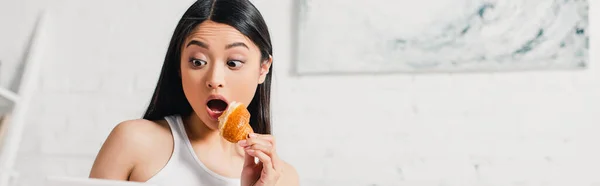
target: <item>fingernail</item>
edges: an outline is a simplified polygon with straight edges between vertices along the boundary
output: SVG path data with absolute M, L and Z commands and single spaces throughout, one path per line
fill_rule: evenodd
M 241 146 L 247 146 L 247 141 L 245 140 L 241 140 L 237 142 L 239 143 L 238 144 Z
M 247 149 L 247 151 L 246 149 L 247 153 L 252 155 L 253 153 L 254 155 L 255 150 L 251 149 Z
M 258 136 L 254 133 L 249 134 L 250 137 L 256 137 Z

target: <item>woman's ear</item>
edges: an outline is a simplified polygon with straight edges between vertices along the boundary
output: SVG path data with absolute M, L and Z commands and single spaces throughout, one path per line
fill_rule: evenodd
M 261 84 L 265 81 L 266 77 L 266 76 L 269 72 L 269 67 L 270 69 L 273 59 L 274 58 L 270 55 L 268 59 L 262 62 L 260 69 L 259 80 L 259 84 Z

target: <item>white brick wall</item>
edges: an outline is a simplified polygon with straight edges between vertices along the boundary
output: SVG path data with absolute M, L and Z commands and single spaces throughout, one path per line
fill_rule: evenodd
M 459 186 L 477 183 L 492 186 L 531 186 L 535 185 L 578 186 L 599 182 L 600 153 L 594 149 L 600 137 L 595 137 L 600 112 L 600 68 L 593 62 L 589 70 L 564 72 L 531 72 L 410 75 L 337 76 L 300 77 L 289 74 L 292 64 L 292 0 L 263 0 L 257 2 L 270 27 L 275 47 L 274 126 L 281 156 L 298 168 L 303 185 L 446 185 Z M 38 185 L 43 175 L 70 176 L 87 176 L 96 152 L 111 129 L 120 121 L 140 117 L 149 99 L 160 69 L 170 35 L 179 17 L 192 0 L 178 1 L 95 1 L 55 0 L 49 7 L 52 13 L 48 36 L 52 36 L 52 45 L 47 47 L 43 77 L 23 142 L 17 164 L 21 175 L 19 185 Z M 593 37 L 590 41 L 594 51 L 600 39 Z M 592 51 L 592 62 L 600 60 Z

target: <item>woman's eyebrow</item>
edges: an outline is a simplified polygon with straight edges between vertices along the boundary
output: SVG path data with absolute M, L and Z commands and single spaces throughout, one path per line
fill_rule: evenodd
M 234 42 L 236 43 L 232 43 L 226 46 L 225 49 L 229 49 L 235 47 L 244 47 L 248 49 L 250 48 L 244 43 L 242 42 Z
M 188 47 L 191 45 L 194 45 L 207 49 L 210 47 L 207 44 L 200 41 L 194 40 L 192 40 L 185 46 Z
M 188 47 L 191 45 L 195 45 L 206 49 L 209 49 L 209 46 L 207 44 L 197 40 L 192 40 L 185 46 Z M 236 42 L 234 43 L 229 44 L 224 48 L 227 49 L 228 49 L 236 47 L 244 47 L 248 49 L 250 48 L 244 43 L 242 42 Z

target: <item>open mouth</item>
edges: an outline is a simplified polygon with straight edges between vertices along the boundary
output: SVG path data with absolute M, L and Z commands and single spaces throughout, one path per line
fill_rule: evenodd
M 209 108 L 212 112 L 217 113 L 221 113 L 225 111 L 228 105 L 224 100 L 218 99 L 213 99 L 207 102 L 208 109 Z

